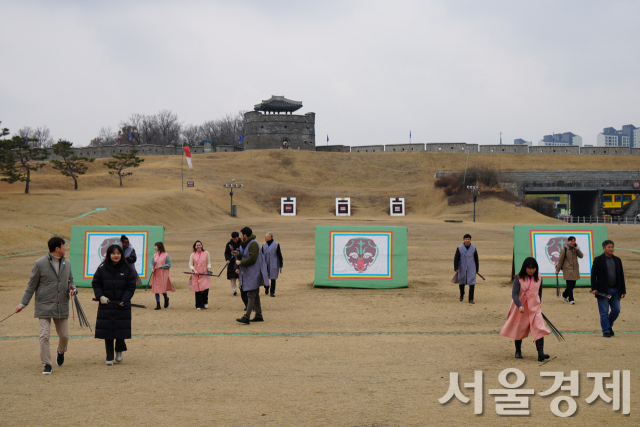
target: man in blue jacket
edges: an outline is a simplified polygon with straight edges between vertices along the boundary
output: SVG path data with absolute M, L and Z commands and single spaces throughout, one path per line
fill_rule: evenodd
M 625 298 L 626 294 L 626 288 L 623 269 L 620 258 L 613 255 L 614 251 L 614 242 L 610 240 L 605 240 L 602 244 L 604 254 L 594 258 L 591 274 L 591 292 L 596 296 L 600 315 L 600 320 L 603 336 L 608 338 L 614 336 L 613 325 L 620 313 L 620 306 L 621 298 Z M 606 298 L 608 294 L 611 298 Z

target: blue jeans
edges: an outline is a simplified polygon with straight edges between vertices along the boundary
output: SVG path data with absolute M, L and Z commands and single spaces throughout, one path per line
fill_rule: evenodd
M 603 334 L 604 333 L 610 333 L 613 325 L 620 313 L 621 307 L 620 302 L 621 296 L 617 288 L 608 288 L 608 293 L 612 297 L 609 299 L 602 297 L 597 297 L 598 306 L 600 314 L 600 321 Z M 609 308 L 611 309 L 609 313 Z

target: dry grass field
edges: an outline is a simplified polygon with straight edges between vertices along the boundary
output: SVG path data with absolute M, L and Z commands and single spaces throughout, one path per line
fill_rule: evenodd
M 150 308 L 134 310 L 133 334 L 122 364 L 106 367 L 103 343 L 73 322 L 70 327 L 72 337 L 64 367 L 54 366 L 52 376 L 42 376 L 33 306 L 0 324 L 0 426 L 216 425 L 316 426 L 543 425 L 638 425 L 639 405 L 640 315 L 638 298 L 640 266 L 640 226 L 609 225 L 608 231 L 624 264 L 628 290 L 613 339 L 601 338 L 596 300 L 584 289 L 577 289 L 575 307 L 562 302 L 551 289 L 544 289 L 542 310 L 566 336 L 564 344 L 548 336 L 545 349 L 555 359 L 541 368 L 531 338 L 523 343 L 524 360 L 514 360 L 513 342 L 498 335 L 509 308 L 513 224 L 557 223 L 530 210 L 494 199 L 481 199 L 477 207 L 478 223 L 471 222 L 473 205 L 448 207 L 442 191 L 432 188 L 436 170 L 462 170 L 467 156 L 451 154 L 354 154 L 264 151 L 196 155 L 193 170 L 184 169 L 185 180 L 195 180 L 195 188 L 180 189 L 180 157 L 148 157 L 121 188 L 98 159 L 73 192 L 73 183 L 48 167 L 34 174 L 31 195 L 23 194 L 24 185 L 0 183 L 0 319 L 10 314 L 21 299 L 33 261 L 44 254 L 50 233 L 69 239 L 72 225 L 163 225 L 166 230 L 165 244 L 173 262 L 172 279 L 177 286 L 168 309 L 153 311 L 153 294 L 138 289 L 133 300 Z M 313 289 L 315 225 L 405 225 L 408 229 L 408 288 L 391 290 Z M 213 278 L 209 310 L 197 311 L 184 274 L 193 240 L 200 239 L 212 255 L 214 271 L 223 267 L 223 249 L 230 233 L 248 224 L 260 238 L 269 231 L 282 246 L 284 267 L 275 298 L 262 298 L 265 322 L 245 326 L 234 321 L 242 314 L 242 302 L 231 294 L 228 281 Z M 637 169 L 637 159 L 580 156 L 476 155 L 469 156 L 469 165 L 492 164 L 501 169 Z M 533 388 L 530 417 L 499 417 L 489 389 L 500 388 L 497 375 L 505 368 L 519 368 L 528 376 L 524 388 Z M 458 301 L 458 286 L 450 284 L 455 249 L 466 232 L 472 234 L 486 281 L 478 284 L 474 305 Z M 588 372 L 608 372 L 631 369 L 631 416 L 625 417 L 600 400 L 590 405 L 584 402 L 594 389 Z M 570 419 L 556 418 L 549 409 L 552 398 L 569 392 L 538 396 L 553 384 L 540 371 L 580 371 L 579 411 Z M 460 388 L 472 403 L 437 403 L 449 387 L 449 372 L 459 372 L 462 383 L 472 381 L 474 370 L 484 371 L 484 414 L 474 416 L 472 390 Z M 245 185 L 234 197 L 240 217 L 229 218 L 229 195 L 221 185 L 233 179 Z M 334 197 L 352 197 L 353 217 L 337 218 L 333 215 Z M 279 217 L 279 197 L 298 197 L 298 217 Z M 388 217 L 388 197 L 406 197 L 407 217 Z M 79 296 L 90 320 L 95 323 L 96 307 L 87 288 Z M 445 223 L 444 219 L 458 219 L 463 223 Z M 99 207 L 105 210 L 78 217 Z

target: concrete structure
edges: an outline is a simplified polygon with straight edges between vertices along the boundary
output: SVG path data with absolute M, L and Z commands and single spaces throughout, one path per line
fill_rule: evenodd
M 391 144 L 384 146 L 384 152 L 425 152 L 425 144 Z
M 601 155 L 605 156 L 614 155 L 623 156 L 627 155 L 640 156 L 640 148 L 617 147 L 569 146 L 537 146 L 515 145 L 485 145 L 458 143 L 428 143 L 423 149 L 428 153 L 459 153 L 510 154 L 546 154 Z M 337 145 L 316 147 L 316 151 L 333 152 L 342 152 L 371 153 L 393 152 L 394 148 L 402 147 L 407 148 L 408 144 L 399 145 L 353 146 L 353 147 Z M 108 145 L 110 146 L 84 147 L 73 148 L 75 155 L 92 158 L 108 158 L 118 153 L 129 152 L 129 145 Z M 138 156 L 171 155 L 182 155 L 182 147 L 143 144 L 130 146 L 138 151 Z M 216 152 L 232 152 L 237 150 L 231 145 L 220 145 L 210 148 Z M 190 146 L 191 154 L 201 154 L 206 152 L 205 146 Z M 46 148 L 49 155 L 48 160 L 61 158 L 52 155 L 52 148 Z M 412 144 L 412 149 L 417 152 L 419 147 L 422 153 L 422 144 Z
M 336 210 L 335 212 L 336 216 L 351 216 L 351 213 L 350 198 L 336 198 Z
M 478 152 L 478 144 L 454 143 L 427 143 L 425 152 L 454 153 L 463 153 L 472 152 L 470 153 Z
M 280 212 L 282 216 L 296 216 L 296 198 L 283 198 L 285 197 L 281 198 L 281 208 Z
M 342 152 L 346 153 L 351 152 L 351 148 L 350 146 L 338 145 L 330 145 L 326 146 L 316 146 L 316 151 L 321 152 Z
M 533 146 L 529 147 L 529 154 L 576 154 L 574 155 L 580 154 L 581 147 L 577 146 L 573 146 L 566 145 L 562 146 Z
M 517 196 L 524 199 L 526 194 L 569 194 L 571 201 L 571 214 L 575 216 L 595 216 L 604 214 L 602 196 L 609 193 L 618 194 L 640 194 L 640 188 L 634 188 L 634 182 L 640 182 L 640 170 L 622 171 L 566 170 L 533 170 L 531 171 L 517 171 L 501 172 L 500 179 L 503 187 L 512 191 Z M 448 171 L 440 171 L 435 174 L 437 179 L 453 172 Z
M 98 146 L 94 147 L 73 147 L 75 155 L 90 158 L 108 158 L 119 153 L 127 153 L 131 150 L 138 150 L 137 156 L 170 155 L 182 155 L 182 147 L 166 146 L 148 144 L 134 145 L 130 145 L 119 145 Z M 204 146 L 195 146 L 190 148 L 192 154 L 200 154 L 204 152 Z M 60 157 L 53 155 L 51 148 L 47 148 L 48 155 L 48 160 L 60 160 Z
M 526 145 L 530 146 L 533 145 L 531 141 L 526 141 L 523 139 L 514 139 L 514 145 Z
M 203 142 L 204 151 L 205 153 L 209 153 L 212 152 L 212 146 L 211 142 Z
M 377 145 L 375 146 L 352 146 L 351 148 L 351 152 L 360 153 L 379 153 L 384 152 L 384 146 L 382 145 Z
M 542 140 L 539 141 L 538 146 L 564 146 L 569 145 L 578 146 L 582 146 L 582 137 L 576 135 L 571 132 L 566 132 L 550 135 L 545 135 Z
M 479 145 L 479 153 L 491 153 L 514 154 L 526 154 L 530 151 L 528 145 L 512 145 Z
M 284 149 L 315 150 L 315 113 L 310 112 L 303 115 L 293 115 L 292 113 L 302 107 L 302 102 L 289 100 L 279 96 L 274 96 L 255 106 L 253 111 L 245 113 L 243 122 L 244 130 L 244 150 L 263 149 Z
M 627 155 L 640 156 L 640 148 L 632 148 L 631 150 L 627 147 L 582 147 L 579 154 L 588 155 L 614 155 L 623 156 Z
M 596 146 L 603 147 L 640 147 L 638 128 L 633 125 L 624 125 L 620 131 L 612 127 L 604 128 L 602 133 L 598 134 Z
M 232 152 L 236 151 L 235 147 L 232 145 L 216 145 L 215 148 L 215 152 Z

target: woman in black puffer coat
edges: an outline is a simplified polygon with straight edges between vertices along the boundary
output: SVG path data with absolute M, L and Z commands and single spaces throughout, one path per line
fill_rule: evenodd
M 127 305 L 133 296 L 136 288 L 136 273 L 127 263 L 122 254 L 122 249 L 116 245 L 111 245 L 108 249 L 105 259 L 95 272 L 92 284 L 95 296 L 100 302 L 98 310 L 95 331 L 95 338 L 104 339 L 107 354 L 106 365 L 113 365 L 114 357 L 114 339 L 115 341 L 116 362 L 122 362 L 122 352 L 127 350 L 124 339 L 131 339 L 131 306 Z

